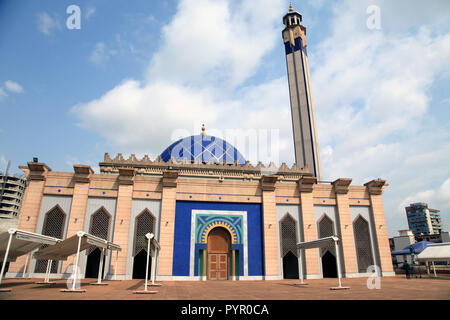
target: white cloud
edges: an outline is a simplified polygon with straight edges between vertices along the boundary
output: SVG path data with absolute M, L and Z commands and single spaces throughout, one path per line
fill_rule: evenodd
M 102 42 L 97 42 L 89 58 L 92 63 L 97 66 L 102 66 L 113 56 L 117 53 L 116 50 L 110 49 Z
M 443 176 L 450 176 L 448 161 L 450 157 L 450 130 L 430 114 L 431 95 L 430 89 L 438 77 L 446 77 L 450 66 L 450 34 L 442 22 L 448 14 L 439 12 L 438 8 L 427 9 L 422 24 L 418 17 L 406 27 L 395 21 L 403 12 L 398 2 L 374 1 L 345 1 L 334 6 L 329 37 L 308 50 L 311 68 L 312 88 L 315 103 L 324 180 L 342 177 L 353 177 L 353 184 L 358 185 L 378 177 L 385 178 L 390 185 L 384 193 L 385 210 L 390 233 L 405 226 L 406 218 L 398 208 L 402 200 L 423 190 L 431 190 Z M 280 17 L 287 11 L 283 1 L 269 1 L 256 5 L 251 0 L 238 3 L 233 1 L 181 0 L 173 20 L 162 29 L 162 45 L 152 58 L 147 69 L 145 81 L 125 80 L 98 99 L 75 106 L 72 111 L 80 118 L 80 125 L 101 135 L 112 145 L 130 153 L 146 153 L 155 158 L 169 143 L 169 139 L 177 129 L 199 134 L 201 123 L 206 123 L 207 132 L 225 133 L 225 129 L 275 128 L 280 130 L 280 161 L 293 162 L 293 145 L 287 81 L 285 77 L 251 84 L 246 82 L 259 68 L 264 69 L 266 54 L 276 45 L 281 45 L 280 32 Z M 382 30 L 368 30 L 366 24 L 366 7 L 373 2 L 381 8 Z M 108 56 L 106 47 L 99 47 L 99 61 Z M 406 4 L 419 10 L 427 4 L 411 4 Z M 266 163 L 269 159 L 259 154 L 258 159 Z M 436 18 L 431 18 L 430 9 Z
M 60 21 L 59 21 L 57 16 L 51 16 L 46 12 L 43 12 L 39 13 L 37 18 L 38 27 L 39 31 L 48 36 L 49 35 L 54 31 L 59 30 L 61 30 L 61 26 Z
M 6 89 L 11 92 L 18 93 L 22 93 L 24 91 L 22 86 L 14 81 L 8 80 L 4 83 Z

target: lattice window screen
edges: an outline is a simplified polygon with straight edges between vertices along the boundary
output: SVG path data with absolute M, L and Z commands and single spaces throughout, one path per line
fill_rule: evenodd
M 57 238 L 62 239 L 63 237 L 64 228 L 66 215 L 59 207 L 55 207 L 50 211 L 46 215 L 42 231 L 42 234 L 45 235 Z M 46 272 L 48 260 L 37 260 L 35 270 L 36 273 L 44 273 Z M 51 269 L 51 273 L 57 273 L 59 262 L 57 261 L 53 261 Z M 46 247 L 49 245 L 41 245 L 40 250 Z
M 154 233 L 154 217 L 147 211 L 145 211 L 136 218 L 136 223 L 135 244 L 134 251 L 133 255 L 135 256 L 142 250 L 147 251 L 147 240 L 145 236 L 148 232 Z
M 106 212 L 102 209 L 100 209 L 100 210 L 93 214 L 91 218 L 91 224 L 90 226 L 89 233 L 93 235 L 103 239 L 108 240 L 109 231 L 110 217 L 107 212 Z M 96 249 L 96 247 L 92 247 L 87 250 L 87 254 L 89 254 Z
M 360 217 L 353 223 L 356 250 L 358 266 L 359 272 L 366 272 L 368 267 L 373 264 L 373 257 L 371 247 L 370 239 L 369 224 L 364 218 Z
M 281 225 L 282 250 L 282 257 L 284 258 L 286 254 L 290 251 L 297 257 L 298 257 L 297 248 L 296 250 L 297 238 L 297 231 L 296 227 L 295 220 L 289 216 L 288 216 L 282 220 Z
M 334 235 L 334 231 L 333 222 L 331 219 L 326 216 L 320 221 L 319 226 L 319 238 L 329 237 L 330 236 Z M 330 251 L 335 257 L 335 249 L 333 244 L 331 244 L 327 247 L 323 247 L 320 251 L 322 256 L 328 251 Z

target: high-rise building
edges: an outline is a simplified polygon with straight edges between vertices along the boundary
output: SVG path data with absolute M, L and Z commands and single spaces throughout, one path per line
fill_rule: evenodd
M 405 208 L 407 216 L 409 227 L 413 232 L 415 236 L 424 235 L 439 234 L 442 229 L 440 214 L 439 215 L 440 210 L 428 208 L 428 204 L 424 203 L 412 203 L 411 205 Z
M 310 77 L 306 45 L 306 28 L 301 23 L 302 19 L 302 15 L 293 9 L 292 5 L 290 5 L 289 11 L 283 18 L 283 22 L 286 27 L 282 32 L 285 48 L 288 78 L 292 119 L 295 154 L 295 159 L 297 166 L 303 168 L 307 167 L 309 171 L 319 180 L 321 180 L 321 173 L 318 141 L 316 129 L 314 107 L 311 89 Z
M 10 227 L 15 227 L 18 222 L 18 217 L 21 209 L 23 196 L 25 191 L 26 185 L 26 181 L 22 178 L 17 176 L 4 174 L 0 173 L 0 230 L 6 229 Z

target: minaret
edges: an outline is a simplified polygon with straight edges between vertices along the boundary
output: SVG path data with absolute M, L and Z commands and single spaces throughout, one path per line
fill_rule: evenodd
M 321 173 L 319 152 L 315 121 L 315 116 L 311 89 L 309 69 L 306 47 L 306 28 L 301 24 L 302 18 L 301 14 L 295 11 L 290 4 L 289 11 L 283 18 L 283 22 L 286 27 L 282 32 L 282 35 L 285 46 L 287 68 L 290 97 L 296 163 L 300 167 L 307 167 L 317 178 L 317 180 L 321 180 Z

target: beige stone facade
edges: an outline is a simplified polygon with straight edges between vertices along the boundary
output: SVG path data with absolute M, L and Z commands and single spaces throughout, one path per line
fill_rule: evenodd
M 102 173 L 96 174 L 87 166 L 74 166 L 74 172 L 53 172 L 45 163 L 28 163 L 28 167 L 23 167 L 29 181 L 18 228 L 43 234 L 45 217 L 61 201 L 70 201 L 65 217 L 66 221 L 63 227 L 65 237 L 70 237 L 79 230 L 90 231 L 89 221 L 93 212 L 107 206 L 106 201 L 114 203 L 109 211 L 115 218 L 110 224 L 110 240 L 121 246 L 116 271 L 114 259 L 109 259 L 105 268 L 106 278 L 111 278 L 114 272 L 119 279 L 132 279 L 134 238 L 136 232 L 134 208 L 139 201 L 148 203 L 148 209 L 155 218 L 154 229 L 161 248 L 157 261 L 157 279 L 200 279 L 201 270 L 178 277 L 174 268 L 183 268 L 174 262 L 177 243 L 177 206 L 178 202 L 216 206 L 221 204 L 260 205 L 260 226 L 247 225 L 248 235 L 257 227 L 261 229 L 261 240 L 263 272 L 259 275 L 241 274 L 232 279 L 281 279 L 285 276 L 287 260 L 282 255 L 286 240 L 282 230 L 281 216 L 291 215 L 296 222 L 295 229 L 298 235 L 295 240 L 308 241 L 318 239 L 319 218 L 325 214 L 332 221 L 336 235 L 340 237 L 343 256 L 342 260 L 344 276 L 365 276 L 365 272 L 358 270 L 358 259 L 363 258 L 363 253 L 358 254 L 354 233 L 355 221 L 349 211 L 366 211 L 365 219 L 370 230 L 370 245 L 372 249 L 372 262 L 380 266 L 383 275 L 393 275 L 381 193 L 387 184 L 382 180 L 373 180 L 362 186 L 350 186 L 351 179 L 339 179 L 330 184 L 317 184 L 314 177 L 305 170 L 295 167 L 289 168 L 283 164 L 275 175 L 261 175 L 261 165 L 254 167 L 248 163 L 243 166 L 236 164 L 176 163 L 145 159 L 139 160 L 132 156 L 125 160 L 119 155 L 113 160 L 106 153 L 104 162 L 99 163 Z M 323 278 L 324 267 L 320 249 L 305 250 L 304 274 L 306 278 Z M 24 268 L 25 256 L 10 265 L 8 277 L 21 277 Z M 68 277 L 67 268 L 74 260 L 68 258 L 51 277 Z M 31 262 L 28 272 L 35 277 L 42 276 Z M 252 257 L 245 257 L 244 263 L 251 271 Z M 87 260 L 82 258 L 80 268 L 85 271 Z M 246 243 L 239 252 L 245 256 Z

